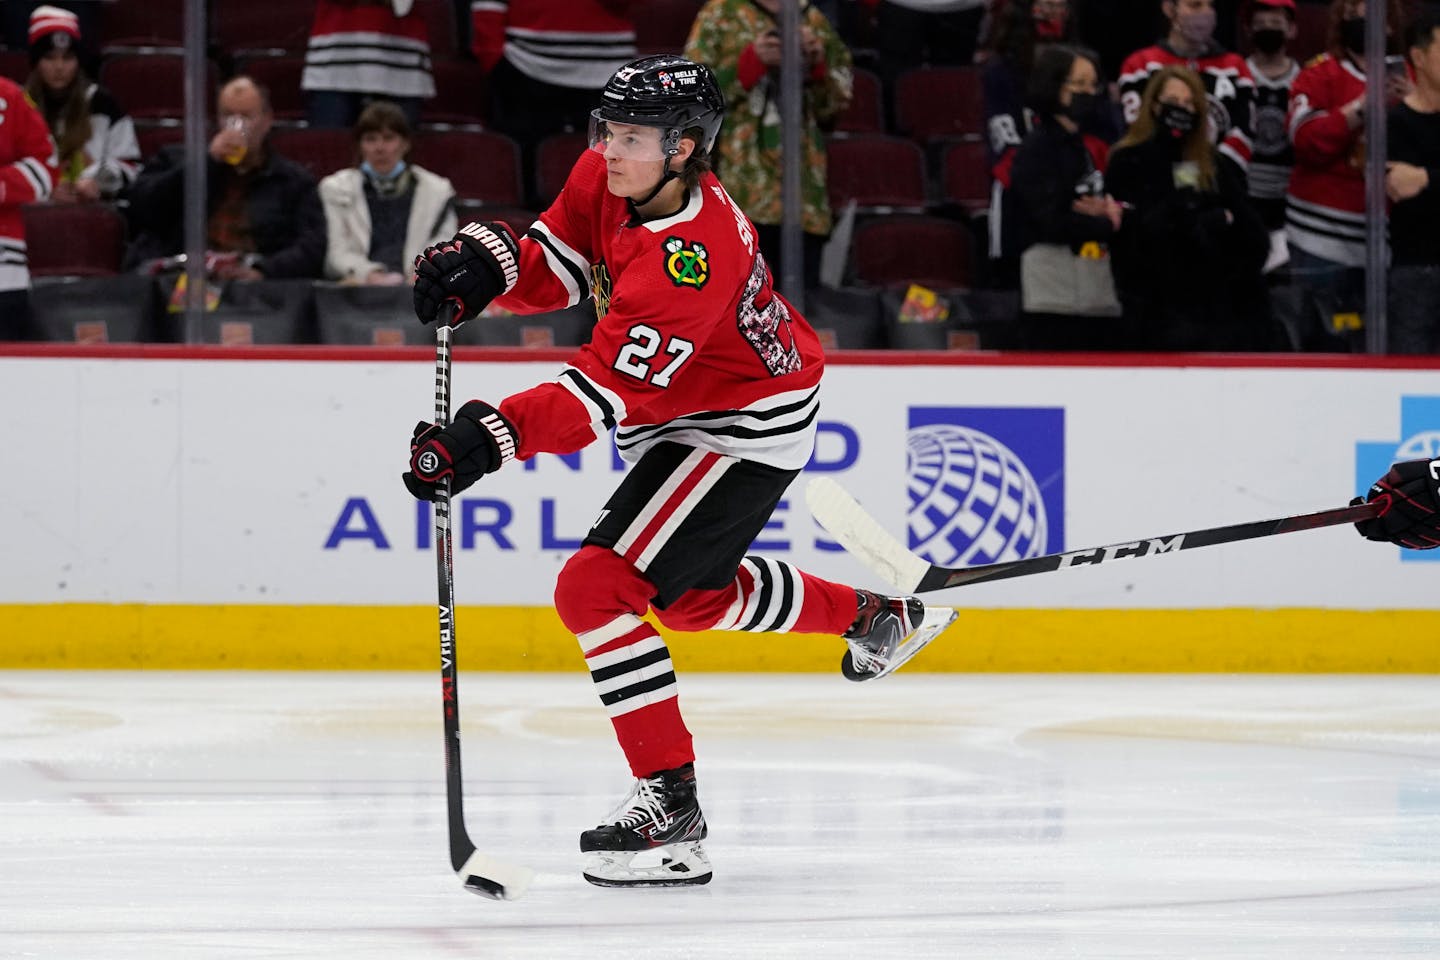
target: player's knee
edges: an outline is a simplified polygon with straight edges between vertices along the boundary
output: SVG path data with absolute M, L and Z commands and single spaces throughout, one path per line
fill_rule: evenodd
M 643 616 L 655 591 L 633 565 L 610 549 L 587 544 L 569 558 L 557 577 L 554 596 L 555 608 L 566 628 L 577 634 L 591 630 L 617 615 L 628 612 Z

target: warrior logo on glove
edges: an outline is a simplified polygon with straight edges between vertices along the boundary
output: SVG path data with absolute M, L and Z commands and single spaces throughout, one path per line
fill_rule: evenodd
M 1407 461 L 1394 464 L 1388 472 L 1371 486 L 1367 497 L 1351 500 L 1352 505 L 1364 502 L 1378 502 L 1384 505 L 1380 516 L 1356 524 L 1357 530 L 1368 539 L 1393 543 L 1411 549 L 1433 549 L 1440 546 L 1440 459 Z
M 417 499 L 433 501 L 438 496 L 440 484 L 448 479 L 451 495 L 465 490 L 483 476 L 496 470 L 516 456 L 518 445 L 513 424 L 493 406 L 480 400 L 472 400 L 460 407 L 452 423 L 446 427 L 422 421 L 416 425 L 411 443 L 410 470 L 401 475 L 406 487 Z
M 443 304 L 454 301 L 460 308 L 457 324 L 475 317 L 496 298 L 513 288 L 518 279 L 518 244 L 510 228 L 502 223 L 473 222 L 462 228 L 452 240 L 426 248 L 415 260 L 415 281 L 413 303 L 416 314 L 422 323 L 432 323 Z

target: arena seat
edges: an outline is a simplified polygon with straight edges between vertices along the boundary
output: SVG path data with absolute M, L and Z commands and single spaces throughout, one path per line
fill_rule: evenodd
M 941 149 L 939 179 L 941 204 L 954 204 L 973 216 L 987 210 L 991 199 L 991 177 L 987 145 L 979 141 L 960 141 L 946 144 Z
M 25 229 L 29 267 L 32 276 L 113 276 L 119 272 L 125 241 L 125 223 L 120 213 L 111 205 L 103 203 L 25 204 L 21 209 Z
M 550 135 L 537 145 L 535 162 L 536 187 L 540 203 L 547 205 L 558 196 L 576 161 L 588 146 L 587 134 L 575 132 Z
M 877 287 L 901 283 L 915 283 L 934 288 L 969 288 L 973 282 L 974 237 L 966 226 L 951 220 L 929 216 L 890 216 L 862 221 L 856 226 L 851 245 L 851 262 L 856 282 Z
M 412 159 L 421 166 L 450 179 L 460 197 L 490 204 L 519 206 L 522 202 L 519 147 L 514 140 L 498 132 L 473 130 L 437 130 L 423 129 L 416 137 L 412 151 Z
M 878 290 L 869 288 L 832 288 L 820 286 L 806 291 L 804 313 L 811 326 L 815 329 L 824 349 L 880 349 L 887 346 Z
M 851 101 L 836 119 L 834 130 L 849 133 L 885 133 L 885 126 L 881 83 L 874 71 L 856 67 L 853 71 L 853 85 Z
M 703 5 L 703 0 L 643 0 L 634 6 L 632 15 L 635 26 L 637 51 L 641 56 L 657 54 L 680 54 L 685 46 L 696 15 Z
M 487 110 L 487 77 L 478 64 L 464 60 L 432 59 L 432 76 L 437 90 L 434 97 L 421 103 L 421 115 L 423 123 L 464 124 L 478 125 L 484 121 Z
M 828 142 L 828 189 L 832 208 L 839 210 L 853 199 L 862 211 L 878 208 L 896 208 L 921 211 L 927 203 L 926 176 L 924 154 L 918 145 L 908 139 L 880 134 L 864 134 L 844 137 L 832 137 Z
M 144 53 L 140 54 L 123 54 L 107 58 L 100 68 L 98 82 L 110 91 L 131 117 L 137 120 L 152 118 L 181 118 L 184 114 L 184 87 L 185 63 L 183 55 L 168 53 Z M 207 60 L 207 85 L 205 100 L 208 110 L 214 102 L 218 70 L 213 62 Z
M 314 3 L 291 0 L 270 3 L 253 0 L 211 0 L 211 32 L 216 46 L 235 57 L 302 55 L 305 50 L 314 14 Z
M 238 72 L 249 76 L 269 90 L 272 110 L 276 121 L 291 122 L 303 120 L 306 114 L 304 96 L 300 86 L 304 63 L 303 56 L 251 56 L 240 62 Z
M 338 170 L 352 166 L 357 162 L 356 147 L 353 132 L 348 129 L 278 128 L 272 128 L 270 135 L 270 144 L 276 152 L 306 167 L 318 180 Z
M 895 120 L 897 132 L 923 142 L 944 138 L 980 138 L 985 127 L 980 74 L 977 68 L 966 66 L 945 67 L 923 66 L 900 73 L 895 83 Z
M 13 50 L 0 50 L 0 76 L 6 77 L 23 86 L 27 80 L 30 70 L 28 55 L 25 51 Z
M 131 0 L 101 4 L 99 49 L 107 56 L 159 47 L 180 51 L 184 44 L 185 0 Z

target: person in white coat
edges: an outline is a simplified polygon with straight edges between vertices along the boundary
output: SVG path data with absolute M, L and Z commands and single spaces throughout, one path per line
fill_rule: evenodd
M 450 239 L 457 230 L 454 187 L 449 180 L 407 161 L 412 141 L 411 128 L 402 109 L 387 101 L 375 101 L 365 108 L 355 126 L 359 165 L 332 173 L 320 182 L 319 189 L 327 224 L 326 278 L 360 284 L 399 284 L 413 281 L 413 258 L 428 246 Z

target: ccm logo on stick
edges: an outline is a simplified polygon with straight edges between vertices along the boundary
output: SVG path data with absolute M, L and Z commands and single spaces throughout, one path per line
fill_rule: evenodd
M 1062 568 L 1097 563 L 1119 558 L 1150 556 L 1177 551 L 1183 547 L 1184 534 L 1166 538 L 1159 538 L 1123 544 L 1118 544 L 1064 554 L 1059 565 Z

